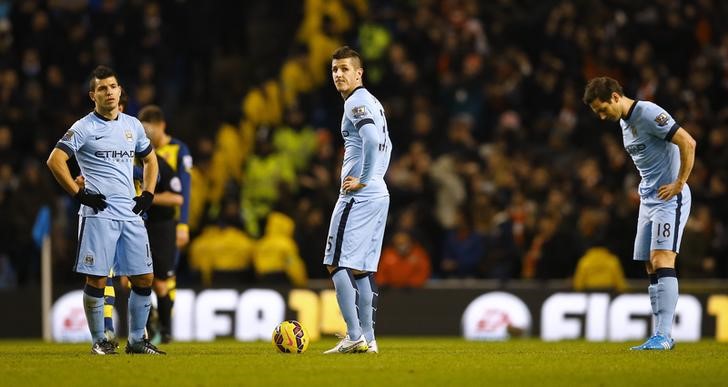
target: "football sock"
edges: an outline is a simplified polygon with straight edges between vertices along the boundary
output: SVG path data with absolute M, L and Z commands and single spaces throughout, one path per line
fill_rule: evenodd
M 334 283 L 337 300 L 341 311 L 347 326 L 347 334 L 351 340 L 356 340 L 362 335 L 357 308 L 358 291 L 356 287 L 356 283 L 353 277 L 350 269 L 338 267 L 331 276 Z
M 359 293 L 358 302 L 358 308 L 362 332 L 367 342 L 371 342 L 375 337 L 374 333 L 378 293 L 378 289 L 374 280 L 374 273 L 368 273 L 366 274 L 354 276 Z
M 86 317 L 90 332 L 94 343 L 105 338 L 104 333 L 104 289 L 96 288 L 86 283 L 84 290 L 83 300 Z
M 129 298 L 128 306 L 129 312 L 129 341 L 133 344 L 142 341 L 144 337 L 145 327 L 148 317 L 151 305 L 151 287 L 144 287 L 144 288 L 133 286 Z
M 653 273 L 649 274 L 650 285 L 648 287 L 648 292 L 650 299 L 651 306 L 653 318 L 652 319 L 653 329 L 651 334 L 655 334 L 658 330 L 657 324 L 658 320 L 657 314 L 658 314 L 657 300 L 658 296 L 657 289 L 658 280 L 657 278 L 657 274 Z
M 168 334 L 171 332 L 171 319 L 172 301 L 169 294 L 165 294 L 167 295 L 157 297 L 158 314 L 159 318 L 160 332 Z
M 104 319 L 104 330 L 114 332 L 113 317 L 113 311 L 115 303 L 115 290 L 113 284 L 113 277 L 107 277 L 106 286 L 104 290 L 104 309 L 103 313 Z
M 174 304 L 176 296 L 176 277 L 170 277 L 167 281 L 167 285 L 168 291 L 167 295 L 169 300 L 169 309 L 166 325 L 162 325 L 163 332 L 171 335 L 172 327 L 171 319 L 173 311 Z M 160 315 L 160 320 L 162 318 Z
M 655 271 L 658 278 L 657 291 L 657 303 L 658 315 L 657 334 L 670 337 L 671 333 L 678 295 L 678 281 L 676 276 L 676 272 L 674 268 L 660 268 Z

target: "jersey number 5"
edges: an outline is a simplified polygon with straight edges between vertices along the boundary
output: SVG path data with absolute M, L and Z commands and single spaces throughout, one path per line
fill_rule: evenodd
M 333 246 L 333 236 L 328 236 L 327 241 L 326 252 L 329 252 Z

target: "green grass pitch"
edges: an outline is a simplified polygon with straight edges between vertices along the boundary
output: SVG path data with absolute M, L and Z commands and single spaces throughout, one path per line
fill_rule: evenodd
M 269 342 L 247 343 L 225 340 L 208 343 L 175 343 L 159 347 L 168 351 L 168 356 L 126 355 L 122 353 L 116 356 L 94 356 L 89 354 L 90 344 L 49 344 L 38 341 L 0 341 L 0 386 L 131 386 L 140 385 L 163 386 L 265 386 L 274 385 L 299 386 L 349 385 L 384 386 L 604 386 L 645 386 L 650 385 L 673 386 L 728 386 L 728 344 L 709 341 L 694 343 L 679 343 L 672 352 L 631 352 L 628 347 L 637 343 L 594 343 L 575 341 L 545 343 L 537 340 L 516 340 L 508 342 L 469 342 L 456 338 L 400 338 L 380 337 L 378 341 L 381 354 L 325 355 L 321 352 L 336 344 L 333 338 L 312 343 L 307 352 L 301 355 L 277 354 Z

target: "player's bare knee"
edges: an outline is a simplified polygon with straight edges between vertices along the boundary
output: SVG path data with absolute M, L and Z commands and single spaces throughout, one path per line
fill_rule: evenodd
M 105 288 L 106 284 L 106 278 L 108 277 L 100 276 L 87 276 L 86 279 L 86 284 L 98 289 L 102 289 Z
M 130 280 L 133 286 L 143 288 L 148 288 L 152 286 L 153 280 L 153 274 L 149 273 L 149 274 L 138 275 L 130 277 Z

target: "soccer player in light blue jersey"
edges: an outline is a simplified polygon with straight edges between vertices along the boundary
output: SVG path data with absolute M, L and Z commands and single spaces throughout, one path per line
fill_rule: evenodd
M 674 339 L 670 337 L 678 295 L 678 283 L 675 268 L 675 262 L 691 206 L 691 192 L 686 183 L 693 167 L 696 143 L 692 136 L 685 130 L 661 107 L 651 102 L 634 100 L 625 96 L 621 86 L 616 80 L 606 77 L 598 77 L 589 81 L 585 89 L 583 100 L 602 120 L 619 121 L 624 144 L 642 178 L 639 186 L 640 204 L 633 260 L 644 261 L 650 281 L 648 289 L 655 323 L 654 335 L 641 345 L 630 348 L 634 350 L 671 350 L 674 346 Z
M 164 354 L 145 338 L 144 331 L 151 304 L 152 264 L 146 230 L 140 214 L 151 206 L 158 173 L 156 156 L 140 122 L 135 118 L 119 111 L 120 86 L 116 74 L 108 67 L 98 66 L 91 75 L 89 96 L 95 105 L 94 111 L 77 121 L 58 142 L 48 159 L 47 164 L 59 184 L 81 203 L 79 214 L 79 238 L 74 271 L 85 275 L 84 308 L 93 341 L 91 353 L 101 355 L 116 354 L 115 347 L 104 335 L 104 290 L 107 276 L 112 269 L 116 275 L 128 276 L 133 286 L 129 299 L 129 338 L 126 348 L 126 353 Z M 133 164 L 135 157 L 141 157 L 144 165 L 144 184 L 142 193 L 136 196 L 133 180 Z M 75 156 L 85 180 L 83 189 L 71 175 L 66 162 Z
M 392 148 L 383 107 L 380 103 L 363 85 L 363 68 L 360 55 L 347 45 L 335 50 L 332 57 L 332 77 L 336 88 L 344 100 L 344 111 L 341 128 L 345 149 L 341 175 L 340 195 L 332 215 L 326 243 L 324 261 L 334 284 L 338 303 L 347 326 L 347 334 L 335 347 L 325 352 L 329 354 L 336 353 L 378 352 L 374 331 L 378 293 L 373 276 L 377 270 L 389 205 L 389 194 L 384 178 L 389 164 Z

